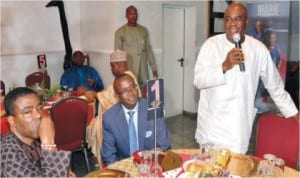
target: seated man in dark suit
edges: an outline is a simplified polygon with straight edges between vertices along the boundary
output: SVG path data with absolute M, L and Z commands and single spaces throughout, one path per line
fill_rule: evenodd
M 138 97 L 138 89 L 132 77 L 126 74 L 122 74 L 116 77 L 113 84 L 114 89 L 118 96 L 120 101 L 104 113 L 103 118 L 103 145 L 101 151 L 103 162 L 107 165 L 119 160 L 130 157 L 135 150 L 149 150 L 154 148 L 154 119 L 148 119 L 147 112 L 147 104 L 146 100 Z M 156 146 L 163 150 L 170 149 L 170 144 L 169 133 L 165 123 L 164 118 L 157 118 L 157 141 Z

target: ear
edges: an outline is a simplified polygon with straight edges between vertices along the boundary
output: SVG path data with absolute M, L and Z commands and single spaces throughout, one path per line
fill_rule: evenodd
M 16 125 L 15 121 L 15 117 L 13 116 L 8 116 L 8 122 L 10 126 L 11 127 L 15 127 Z
M 119 95 L 115 92 L 114 93 L 114 97 L 115 95 L 117 99 L 120 100 L 120 99 Z

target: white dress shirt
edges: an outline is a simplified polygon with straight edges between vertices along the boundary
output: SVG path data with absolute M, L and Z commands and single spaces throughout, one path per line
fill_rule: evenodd
M 123 112 L 124 111 L 127 123 L 129 126 L 129 117 L 128 113 L 129 111 L 133 111 L 134 112 L 133 116 L 133 120 L 135 128 L 137 139 L 138 146 L 137 144 L 138 148 L 139 146 L 139 145 L 138 141 L 139 143 L 138 139 L 139 141 L 138 133 L 138 102 L 137 102 L 135 107 L 131 110 L 127 109 L 122 103 Z

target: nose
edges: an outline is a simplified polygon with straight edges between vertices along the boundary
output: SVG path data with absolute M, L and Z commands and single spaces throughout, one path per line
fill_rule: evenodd
M 133 96 L 134 95 L 134 91 L 131 87 L 128 91 L 127 95 L 129 96 Z
M 231 20 L 230 22 L 230 26 L 236 26 L 237 23 L 236 20 Z
M 34 108 L 33 111 L 33 117 L 36 118 L 41 118 L 43 114 L 42 112 L 44 112 L 39 108 Z

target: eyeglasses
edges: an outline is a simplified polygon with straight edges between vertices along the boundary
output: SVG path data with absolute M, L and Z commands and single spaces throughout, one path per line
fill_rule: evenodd
M 132 91 L 136 91 L 137 87 L 137 85 L 135 84 L 130 85 L 128 88 L 123 88 L 118 94 L 124 95 L 128 95 L 128 93 Z
M 42 113 L 42 107 L 44 107 L 40 104 L 36 107 L 27 107 L 21 110 L 20 114 L 24 116 L 25 117 L 30 117 L 34 114 L 34 110 L 35 110 L 40 113 Z

